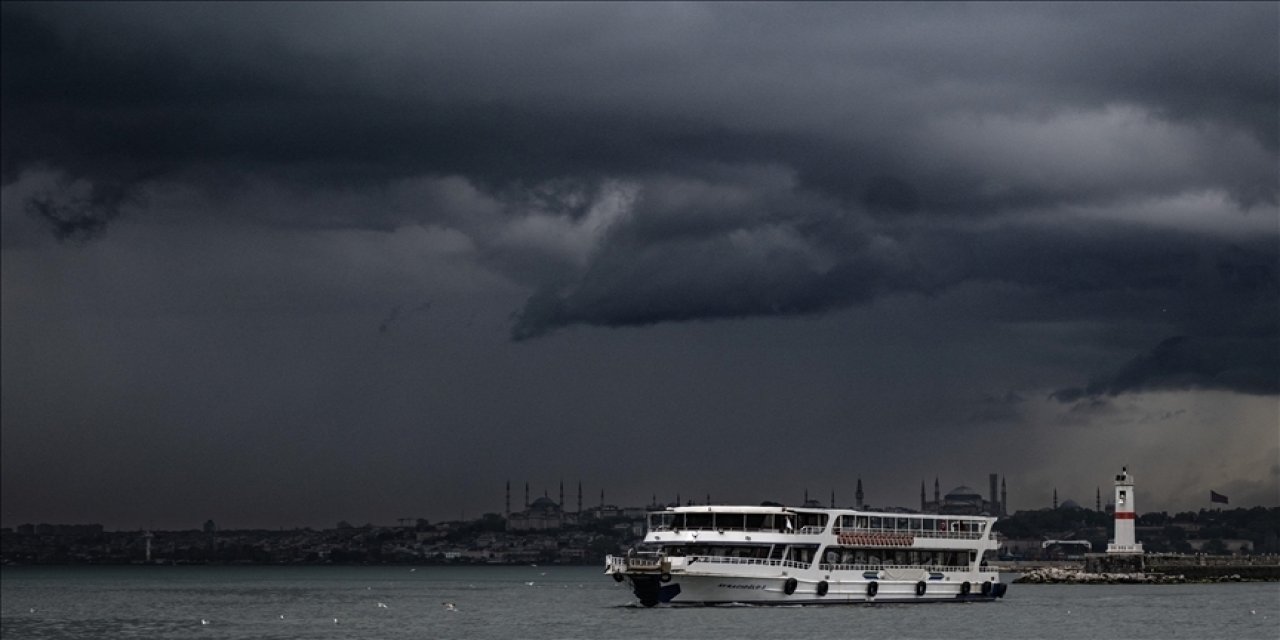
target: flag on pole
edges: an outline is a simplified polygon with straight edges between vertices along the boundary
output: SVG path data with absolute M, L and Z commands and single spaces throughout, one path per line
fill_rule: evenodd
M 1211 502 L 1216 503 L 1229 504 L 1228 497 L 1211 490 L 1210 493 L 1210 498 Z

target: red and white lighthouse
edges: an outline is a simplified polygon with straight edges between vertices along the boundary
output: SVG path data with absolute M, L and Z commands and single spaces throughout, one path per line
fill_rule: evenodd
M 1136 543 L 1135 532 L 1136 516 L 1134 494 L 1134 482 L 1132 477 L 1124 466 L 1121 474 L 1116 475 L 1114 484 L 1115 490 L 1115 531 L 1114 540 L 1108 545 L 1107 554 L 1140 554 L 1144 553 L 1141 543 Z

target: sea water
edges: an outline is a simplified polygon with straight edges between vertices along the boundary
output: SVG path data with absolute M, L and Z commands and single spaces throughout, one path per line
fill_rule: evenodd
M 616 584 L 595 567 L 151 567 L 6 567 L 0 570 L 0 634 L 5 640 L 79 638 L 313 639 L 318 638 L 418 639 L 579 638 L 637 639 L 724 638 L 948 638 L 1063 638 L 1280 638 L 1280 582 L 1174 585 L 1011 585 L 1005 599 L 991 603 L 906 605 L 770 607 L 728 606 L 687 608 L 639 607 L 626 586 Z

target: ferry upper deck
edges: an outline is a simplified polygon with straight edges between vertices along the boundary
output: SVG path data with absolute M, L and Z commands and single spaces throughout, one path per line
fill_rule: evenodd
M 732 532 L 761 533 L 781 535 L 823 535 L 895 534 L 921 538 L 964 540 L 994 539 L 991 528 L 995 521 L 995 517 L 931 514 L 879 512 L 835 509 L 796 508 L 772 506 L 729 506 L 710 505 L 673 507 L 649 513 L 648 530 L 650 534 L 713 531 L 722 534 Z

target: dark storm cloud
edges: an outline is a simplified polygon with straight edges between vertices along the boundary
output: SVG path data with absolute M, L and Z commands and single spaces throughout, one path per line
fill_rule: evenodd
M 1138 358 L 1079 394 L 1194 385 L 1265 393 L 1276 364 L 1240 346 L 1275 340 L 1275 236 L 1248 243 L 1244 270 L 1209 268 L 1235 239 L 1114 221 L 1143 202 L 1171 202 L 1189 193 L 1222 193 L 1232 214 L 1273 215 L 1276 202 L 1277 93 L 1276 5 L 802 5 L 537 6 L 423 5 L 406 9 L 321 4 L 301 13 L 292 6 L 5 5 L 3 9 L 3 179 L 10 185 L 28 170 L 52 170 L 102 196 L 35 198 L 28 205 L 59 238 L 98 234 L 149 186 L 176 183 L 209 190 L 234 189 L 248 178 L 312 189 L 375 190 L 405 179 L 460 177 L 495 202 L 502 218 L 480 226 L 463 211 L 427 208 L 414 215 L 462 229 L 479 247 L 482 260 L 534 290 L 516 316 L 512 336 L 524 340 L 576 325 L 612 327 L 727 318 L 817 314 L 903 294 L 933 296 L 972 282 L 1008 282 L 1026 294 L 993 314 L 999 317 L 1159 323 L 1169 334 L 1151 337 L 1144 350 L 1173 335 L 1187 339 Z M 611 180 L 635 190 L 634 205 L 600 223 L 572 247 L 527 248 L 540 223 L 587 223 L 608 199 Z M 291 217 L 290 225 L 383 229 L 398 222 L 373 206 L 335 214 Z M 1085 207 L 1103 211 L 1101 221 L 1045 222 Z
M 709 162 L 777 162 L 795 168 L 804 184 L 889 209 L 905 206 L 968 211 L 1062 197 L 1039 185 L 1016 185 L 1003 196 L 982 195 L 982 177 L 960 164 L 921 170 L 918 165 L 927 152 L 904 137 L 946 114 L 1046 116 L 1055 110 L 1135 103 L 1156 115 L 1242 130 L 1271 150 L 1276 148 L 1273 6 L 1079 8 L 1056 6 L 999 11 L 988 6 L 886 7 L 811 6 L 797 18 L 777 7 L 695 6 L 651 9 L 550 6 L 538 11 L 450 5 L 420 8 L 384 39 L 420 41 L 422 53 L 392 46 L 362 62 L 320 40 L 339 19 L 355 34 L 388 10 L 326 7 L 304 17 L 278 7 L 126 9 L 5 5 L 3 174 L 10 181 L 24 167 L 42 163 L 95 180 L 123 184 L 210 167 L 337 183 L 380 181 L 420 173 L 461 174 L 488 185 L 535 183 L 555 177 L 692 171 Z M 1275 200 L 1274 181 L 1256 182 L 1230 186 L 1241 199 Z M 636 36 L 630 19 L 645 23 L 672 20 L 666 29 Z M 804 73 L 816 82 L 797 86 L 785 75 Z
M 1129 392 L 1151 390 L 1221 389 L 1260 395 L 1280 395 L 1280 353 L 1274 348 L 1280 335 L 1274 335 L 1251 339 L 1174 337 L 1164 340 L 1149 352 L 1136 357 L 1107 379 L 1094 382 L 1085 388 L 1071 388 L 1054 392 L 1053 397 L 1061 402 L 1068 403 Z
M 1228 247 L 1198 264 L 1193 272 L 1172 280 L 1175 285 L 1196 288 L 1184 304 L 1182 328 L 1197 333 L 1170 337 L 1122 365 L 1113 373 L 1090 382 L 1087 386 L 1062 389 L 1051 394 L 1056 400 L 1068 403 L 1145 390 L 1219 389 L 1251 394 L 1270 395 L 1280 394 L 1280 291 L 1280 257 L 1277 253 L 1274 239 L 1266 239 L 1247 249 L 1237 246 Z M 1169 299 L 1170 304 L 1180 303 L 1175 299 Z

